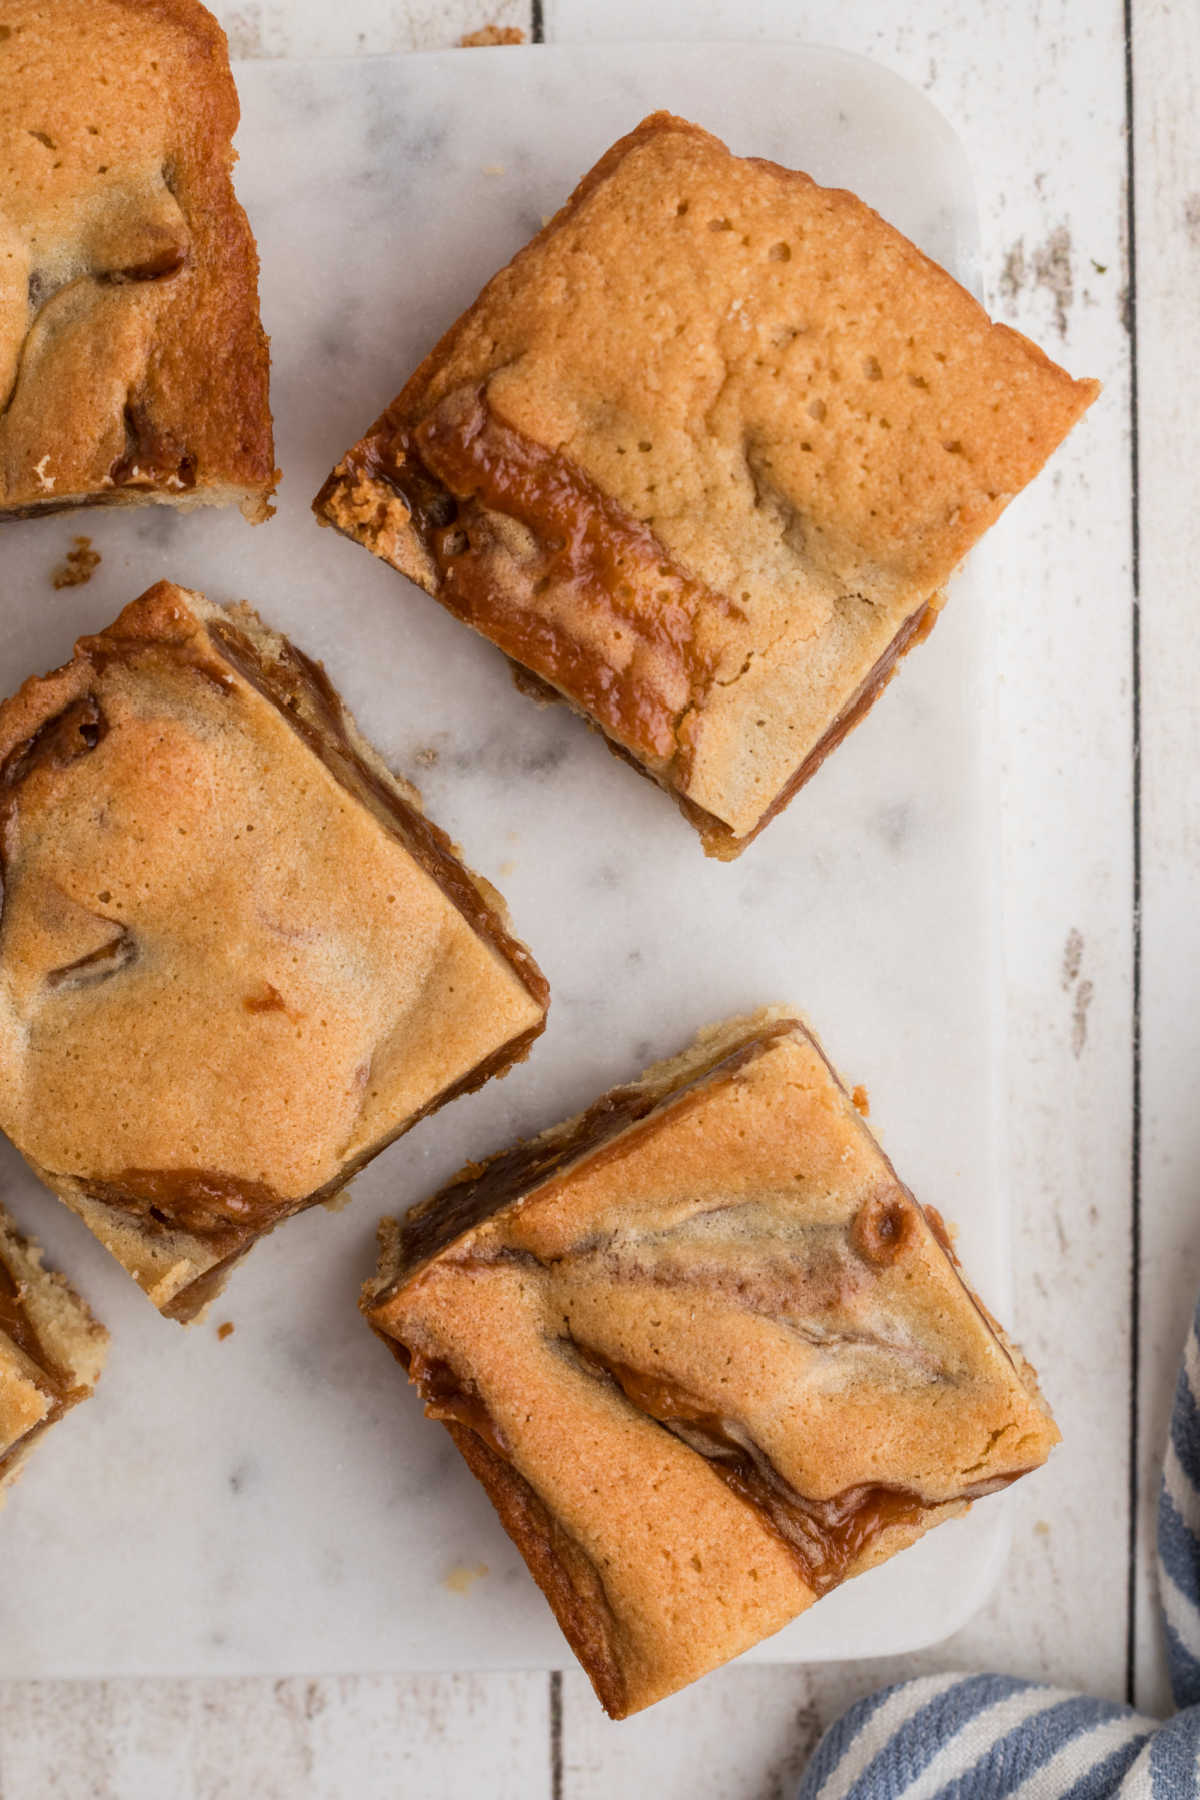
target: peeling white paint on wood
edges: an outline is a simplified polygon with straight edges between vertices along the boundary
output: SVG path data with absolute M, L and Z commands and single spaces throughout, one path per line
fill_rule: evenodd
M 616 1792 L 771 1800 L 788 1792 L 816 1732 L 851 1697 L 918 1668 L 995 1666 L 1120 1697 L 1125 1681 L 1132 1116 L 1132 789 L 1130 389 L 1123 16 L 1119 0 L 1023 0 L 985 9 L 961 0 L 913 0 L 901 10 L 864 0 L 690 0 L 545 0 L 547 38 L 803 36 L 872 55 L 923 87 L 960 130 L 975 169 L 983 215 L 984 280 L 993 309 L 1107 391 L 1049 473 L 999 524 L 984 553 L 1000 631 L 994 712 L 1000 755 L 1011 1175 L 1016 1224 L 1017 1332 L 1042 1370 L 1068 1440 L 1048 1471 L 1017 1499 L 1013 1558 L 995 1598 L 953 1642 L 906 1661 L 820 1669 L 734 1668 L 619 1728 L 604 1721 L 578 1673 L 552 1684 L 544 1674 L 285 1682 L 12 1685 L 0 1692 L 1 1799 L 210 1800 L 248 1792 L 291 1800 L 392 1793 L 608 1800 Z M 1195 701 L 1200 633 L 1192 590 L 1200 553 L 1192 471 L 1200 464 L 1200 408 L 1189 346 L 1200 270 L 1200 171 L 1194 163 L 1191 98 L 1200 70 L 1200 21 L 1193 10 L 1134 0 L 1134 104 L 1140 369 L 1144 940 L 1141 1383 L 1142 1530 L 1137 1655 L 1141 1704 L 1165 1705 L 1149 1572 L 1154 1468 L 1176 1352 L 1200 1272 L 1200 1142 L 1193 1099 L 1200 998 L 1191 934 L 1200 861 L 1200 727 Z M 239 55 L 316 54 L 445 46 L 484 22 L 530 26 L 530 8 L 510 0 L 367 0 L 341 11 L 306 0 L 230 0 L 217 6 Z
M 0 1696 L 0 1795 L 11 1800 L 230 1800 L 362 1800 L 402 1795 L 408 1800 L 484 1795 L 490 1800 L 542 1800 L 550 1794 L 547 1675 L 467 1675 L 394 1678 L 195 1681 L 180 1680 L 9 1684 Z

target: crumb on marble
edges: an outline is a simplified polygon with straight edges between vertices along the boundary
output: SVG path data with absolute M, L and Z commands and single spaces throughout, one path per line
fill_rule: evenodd
M 227 1340 L 235 1332 L 235 1326 L 233 1322 L 227 1320 L 219 1325 L 216 1333 L 218 1340 L 223 1341 Z
M 492 177 L 504 176 L 506 172 L 506 166 L 502 163 L 491 163 L 482 166 L 482 172 L 485 176 Z
M 532 671 L 509 658 L 509 665 L 511 678 L 518 691 L 542 707 L 560 702 L 562 697 L 554 687 Z
M 327 1212 L 338 1213 L 348 1204 L 352 1197 L 352 1183 L 348 1183 L 345 1187 L 335 1194 L 320 1203 Z
M 449 1591 L 466 1596 L 476 1582 L 489 1574 L 489 1566 L 481 1562 L 471 1565 L 456 1563 L 448 1570 L 443 1580 L 443 1584 Z
M 439 761 L 439 753 L 436 747 L 429 746 L 416 750 L 414 761 L 422 767 L 433 767 Z
M 870 1102 L 867 1088 L 861 1084 L 855 1084 L 851 1096 L 852 1102 L 857 1111 L 864 1117 L 868 1117 L 870 1113 Z
M 459 40 L 459 47 L 469 48 L 475 47 L 516 46 L 526 42 L 525 33 L 521 28 L 488 23 L 481 27 L 463 34 Z
M 506 878 L 514 873 L 516 866 L 514 859 L 508 858 L 503 861 L 499 867 L 499 873 L 502 878 Z
M 1046 1520 L 1040 1520 L 1035 1523 L 1034 1528 L 1035 1534 L 1041 1537 L 1048 1537 L 1051 1533 L 1052 1528 L 1050 1522 Z
M 73 548 L 66 553 L 65 559 L 52 573 L 52 585 L 57 590 L 83 585 L 89 581 L 102 560 L 101 554 L 92 547 L 92 540 L 87 536 L 76 536 Z

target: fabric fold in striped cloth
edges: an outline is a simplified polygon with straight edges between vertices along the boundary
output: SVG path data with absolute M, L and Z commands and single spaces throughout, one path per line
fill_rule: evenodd
M 951 1674 L 917 1679 L 885 1689 L 856 1704 L 826 1733 L 803 1778 L 795 1800 L 1200 1800 L 1200 1309 L 1198 1304 L 1180 1371 L 1164 1465 L 1158 1517 L 1159 1584 L 1173 1694 L 1179 1711 L 1165 1724 L 1126 1708 L 1007 1676 Z

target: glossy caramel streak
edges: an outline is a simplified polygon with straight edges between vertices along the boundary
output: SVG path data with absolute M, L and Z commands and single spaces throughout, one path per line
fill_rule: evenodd
M 252 1246 L 254 1239 L 250 1238 L 236 1246 L 218 1262 L 183 1288 L 166 1304 L 161 1307 L 163 1316 L 184 1324 L 189 1323 L 221 1291 L 231 1270 Z
M 103 676 L 113 666 L 136 666 L 140 661 L 165 659 L 179 668 L 198 675 L 224 694 L 231 695 L 236 685 L 234 677 L 228 668 L 190 635 L 190 622 L 179 618 L 176 637 L 124 637 L 111 630 L 77 640 L 76 658 L 86 658 L 98 676 Z
M 549 686 L 552 696 L 566 695 L 595 719 L 613 751 L 670 789 L 712 856 L 733 859 L 777 816 L 870 709 L 909 650 L 927 638 L 939 614 L 934 606 L 922 605 L 906 620 L 862 683 L 748 833 L 741 835 L 685 795 L 694 746 L 680 740 L 680 727 L 717 673 L 694 642 L 700 610 L 746 622 L 740 606 L 679 567 L 654 533 L 587 478 L 570 460 L 497 420 L 482 393 L 449 397 L 433 415 L 416 425 L 391 418 L 348 462 L 356 477 L 383 482 L 404 499 L 415 531 L 437 569 L 437 598 Z M 516 520 L 532 535 L 533 551 L 518 556 L 518 578 L 496 580 L 496 514 Z M 562 620 L 574 610 L 605 635 L 614 653 L 606 658 Z M 567 605 L 542 608 L 522 601 L 521 593 L 565 600 Z
M 863 1266 L 868 1260 L 854 1242 L 864 1214 L 870 1219 L 881 1205 L 891 1214 L 898 1201 L 887 1192 L 863 1203 L 847 1235 L 842 1225 L 793 1224 L 764 1211 L 754 1200 L 721 1204 L 664 1227 L 628 1233 L 611 1230 L 580 1239 L 545 1261 L 530 1250 L 505 1244 L 450 1254 L 455 1271 L 485 1271 L 503 1265 L 522 1266 L 547 1276 L 556 1294 L 566 1302 L 575 1286 L 596 1280 L 624 1288 L 636 1286 L 695 1293 L 697 1303 L 766 1319 L 783 1332 L 826 1356 L 874 1352 L 930 1381 L 945 1381 L 948 1374 L 935 1352 L 912 1340 L 901 1328 L 891 1332 L 826 1321 L 850 1308 L 867 1277 Z M 906 1197 L 904 1243 L 916 1228 L 916 1203 Z M 890 1260 L 900 1250 L 890 1238 L 884 1255 Z M 752 1259 L 744 1255 L 749 1243 L 755 1245 Z
M 61 1398 L 61 1386 L 47 1367 L 47 1358 L 23 1303 L 22 1287 L 5 1260 L 0 1246 L 0 1329 L 38 1368 L 41 1379 L 40 1384 Z
M 439 572 L 438 599 L 506 652 L 582 705 L 610 735 L 639 754 L 664 764 L 676 755 L 678 721 L 714 673 L 694 639 L 700 613 L 742 615 L 730 601 L 678 566 L 651 529 L 610 498 L 564 455 L 541 445 L 496 418 L 480 392 L 448 402 L 414 428 L 400 427 L 387 462 L 372 470 L 401 492 Z M 516 520 L 533 539 L 532 553 L 520 555 L 520 582 L 497 582 L 495 526 L 488 514 Z M 430 503 L 431 476 L 455 501 L 450 517 Z
M 61 1416 L 66 1409 L 64 1403 L 54 1402 L 42 1420 L 22 1435 L 5 1451 L 0 1453 L 0 1487 L 15 1469 L 19 1462 L 23 1461 L 38 1440 Z
M 373 1329 L 409 1374 L 425 1404 L 426 1415 L 443 1423 L 463 1458 L 491 1500 L 506 1532 L 520 1551 L 609 1714 L 622 1717 L 627 1705 L 626 1686 L 617 1651 L 617 1626 L 599 1571 L 578 1542 L 565 1530 L 513 1462 L 508 1447 L 482 1396 L 444 1360 L 422 1356 L 374 1324 Z
M 427 1417 L 445 1422 L 454 1421 L 482 1439 L 497 1456 L 508 1458 L 509 1450 L 483 1399 L 470 1384 L 458 1375 L 449 1363 L 414 1351 L 408 1360 L 408 1373 L 423 1402 Z
M 283 1197 L 267 1185 L 203 1170 L 147 1170 L 129 1169 L 102 1180 L 80 1180 L 76 1183 L 85 1196 L 132 1215 L 148 1230 L 182 1230 L 231 1251 L 246 1240 L 263 1234 L 303 1203 Z
M 512 1463 L 494 1451 L 477 1432 L 450 1418 L 445 1424 L 466 1463 L 488 1495 L 507 1534 L 517 1546 L 554 1613 L 561 1630 L 589 1676 L 603 1706 L 614 1719 L 624 1716 L 628 1709 L 627 1685 L 620 1658 L 618 1627 L 599 1571 L 580 1544 L 567 1532 Z
M 108 725 L 96 696 L 89 694 L 75 699 L 59 713 L 44 721 L 29 738 L 15 747 L 0 765 L 0 857 L 4 851 L 4 827 L 15 808 L 17 792 L 26 780 L 40 768 L 62 770 L 97 747 L 107 733 Z
M 607 1374 L 637 1411 L 663 1425 L 709 1462 L 715 1473 L 745 1502 L 758 1511 L 787 1545 L 807 1585 L 820 1597 L 839 1584 L 882 1532 L 896 1525 L 921 1525 L 929 1510 L 925 1500 L 911 1490 L 883 1485 L 863 1485 L 822 1501 L 805 1498 L 791 1487 L 737 1423 L 714 1413 L 705 1403 L 658 1374 L 649 1374 L 581 1347 L 580 1359 Z
M 713 1077 L 729 1077 L 796 1027 L 795 1020 L 782 1020 L 754 1032 L 732 1050 L 716 1056 L 709 1064 L 666 1080 L 612 1089 L 572 1122 L 537 1139 L 526 1140 L 480 1164 L 471 1164 L 432 1200 L 412 1210 L 403 1222 L 401 1240 L 402 1266 L 392 1290 L 408 1279 L 416 1267 L 444 1251 L 455 1239 L 545 1183 L 580 1158 L 604 1150 L 661 1105 L 702 1086 Z M 387 1293 L 376 1296 L 372 1304 L 381 1304 Z
M 44 335 L 50 307 L 68 292 L 76 296 L 90 289 L 93 294 L 105 287 L 168 282 L 188 264 L 190 244 L 168 238 L 139 262 L 112 269 L 95 269 L 63 283 L 49 283 L 37 273 L 30 276 L 28 291 L 30 314 L 27 328 L 15 361 L 12 386 L 0 402 L 0 420 L 11 410 L 37 342 L 35 334 Z
M 35 1382 L 51 1404 L 39 1423 L 23 1435 L 6 1451 L 0 1451 L 0 1482 L 19 1458 L 23 1458 L 35 1440 L 63 1414 L 72 1399 L 70 1378 L 67 1372 L 58 1370 L 47 1356 L 24 1306 L 22 1286 L 9 1267 L 0 1248 L 0 1330 L 35 1366 Z
M 115 487 L 152 490 L 166 483 L 180 492 L 196 486 L 196 457 L 173 429 L 156 422 L 144 401 L 132 394 L 124 407 L 125 449 L 111 465 L 108 476 Z

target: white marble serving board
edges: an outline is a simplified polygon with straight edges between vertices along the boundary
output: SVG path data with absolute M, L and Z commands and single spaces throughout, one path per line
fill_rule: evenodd
M 240 188 L 260 241 L 282 482 L 278 517 L 257 531 L 219 514 L 93 513 L 5 527 L 0 545 L 0 692 L 65 658 L 77 631 L 97 628 L 153 580 L 166 575 L 222 599 L 243 596 L 325 662 L 373 741 L 422 787 L 430 810 L 505 893 L 554 990 L 549 1029 L 526 1066 L 421 1125 L 358 1178 L 346 1209 L 298 1217 L 256 1250 L 205 1323 L 186 1331 L 161 1319 L 88 1234 L 0 1145 L 0 1193 L 86 1291 L 115 1334 L 110 1366 L 95 1400 L 72 1416 L 34 1458 L 0 1520 L 0 1677 L 377 1671 L 558 1665 L 566 1654 L 551 1617 L 485 1499 L 354 1307 L 380 1214 L 409 1206 L 464 1162 L 573 1111 L 711 1019 L 779 998 L 806 1008 L 843 1072 L 870 1088 L 873 1121 L 910 1184 L 960 1225 L 963 1254 L 989 1303 L 1008 1306 L 1007 1221 L 998 1168 L 985 614 L 978 582 L 960 582 L 950 612 L 864 725 L 737 865 L 709 863 L 670 803 L 561 708 L 539 709 L 516 692 L 503 659 L 368 554 L 314 525 L 307 506 L 323 475 L 483 280 L 537 227 L 606 145 L 656 106 L 683 112 L 725 135 L 738 151 L 776 158 L 856 189 L 936 256 L 970 280 L 976 235 L 971 187 L 958 140 L 917 90 L 861 60 L 797 47 L 725 45 L 472 51 L 393 59 L 241 65 Z M 913 1649 L 953 1631 L 983 1598 L 1003 1559 L 1006 1503 L 1001 1496 L 830 1599 L 754 1653 L 764 1660 L 818 1660 Z M 104 561 L 89 587 L 55 593 L 49 575 L 77 530 L 90 533 Z

